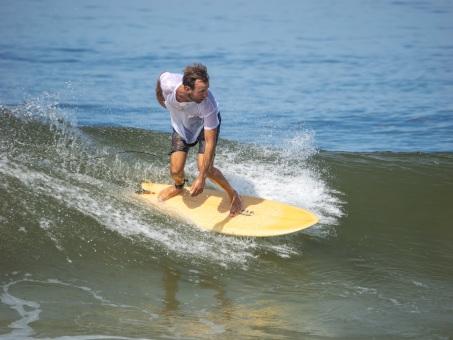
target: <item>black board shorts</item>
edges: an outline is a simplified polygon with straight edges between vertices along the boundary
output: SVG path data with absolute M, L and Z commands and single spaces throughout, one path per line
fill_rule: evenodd
M 188 153 L 191 147 L 199 145 L 198 150 L 198 154 L 204 154 L 206 145 L 204 133 L 204 129 L 203 129 L 195 142 L 190 144 L 186 143 L 186 142 L 173 128 L 171 151 L 167 154 L 170 155 L 173 153 L 178 151 L 182 151 Z M 220 111 L 218 114 L 219 124 L 217 127 L 216 144 L 220 133 L 221 118 Z

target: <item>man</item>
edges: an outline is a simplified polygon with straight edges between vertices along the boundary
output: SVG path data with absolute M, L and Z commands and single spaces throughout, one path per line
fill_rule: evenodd
M 241 198 L 218 169 L 214 167 L 215 148 L 220 130 L 221 119 L 219 110 L 213 94 L 209 89 L 209 77 L 206 66 L 199 64 L 194 64 L 186 67 L 183 75 L 165 72 L 158 77 L 156 88 L 156 97 L 161 106 L 169 110 L 173 129 L 172 144 L 170 154 L 170 173 L 175 185 L 161 191 L 158 197 L 163 201 L 167 200 L 181 192 L 185 182 L 184 169 L 189 149 L 198 143 L 198 165 L 199 175 L 192 184 L 190 190 L 190 196 L 194 197 L 203 192 L 206 179 L 208 178 L 227 193 L 231 201 L 230 214 L 231 218 L 243 212 Z

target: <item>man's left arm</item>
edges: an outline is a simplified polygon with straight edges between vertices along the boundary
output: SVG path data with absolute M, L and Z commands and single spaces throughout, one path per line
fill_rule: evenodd
M 199 170 L 200 171 L 199 175 L 192 185 L 190 191 L 190 196 L 196 196 L 202 193 L 204 189 L 205 183 L 208 173 L 213 165 L 214 158 L 216 145 L 217 128 L 210 130 L 205 129 L 204 133 L 205 139 L 205 150 L 201 164 Z

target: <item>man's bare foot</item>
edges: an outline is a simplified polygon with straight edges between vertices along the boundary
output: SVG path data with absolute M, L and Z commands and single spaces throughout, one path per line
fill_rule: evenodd
M 164 189 L 160 192 L 158 196 L 158 200 L 162 202 L 167 200 L 175 196 L 181 192 L 182 191 L 182 187 L 181 189 L 176 188 L 174 185 Z
M 233 198 L 231 204 L 230 213 L 229 217 L 234 217 L 241 213 L 243 210 L 242 203 L 242 199 L 240 195 L 235 191 L 234 190 Z

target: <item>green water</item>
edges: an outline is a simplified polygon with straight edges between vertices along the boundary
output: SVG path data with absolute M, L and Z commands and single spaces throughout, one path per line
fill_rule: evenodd
M 242 238 L 204 232 L 194 226 L 171 219 L 147 206 L 135 196 L 134 191 L 141 180 L 168 181 L 166 153 L 170 134 L 136 129 L 94 127 L 78 129 L 58 120 L 16 117 L 3 110 L 1 117 L 0 198 L 0 224 L 2 239 L 0 246 L 0 338 L 62 338 L 87 339 L 100 338 L 247 339 L 258 338 L 281 339 L 405 339 L 449 339 L 452 335 L 452 274 L 453 238 L 451 231 L 453 184 L 453 155 L 449 153 L 346 153 L 318 151 L 304 145 L 282 149 L 260 148 L 221 139 L 217 163 L 240 191 L 297 205 L 313 211 L 321 218 L 319 224 L 302 232 L 275 238 Z M 196 164 L 193 156 L 188 165 L 188 177 L 196 176 Z M 141 153 L 125 153 L 129 149 Z

